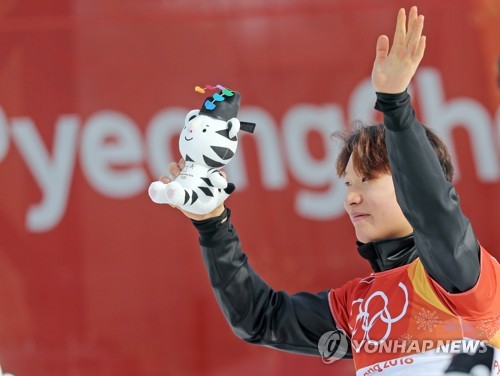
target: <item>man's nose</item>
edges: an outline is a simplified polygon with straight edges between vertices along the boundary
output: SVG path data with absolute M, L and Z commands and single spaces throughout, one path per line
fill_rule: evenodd
M 362 197 L 359 191 L 353 190 L 351 190 L 347 192 L 345 199 L 345 204 L 347 205 L 351 205 L 360 204 L 362 201 Z

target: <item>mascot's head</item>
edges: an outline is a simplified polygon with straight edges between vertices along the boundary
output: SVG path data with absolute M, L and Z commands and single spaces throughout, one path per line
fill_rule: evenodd
M 241 122 L 236 118 L 240 103 L 240 96 L 238 92 L 229 90 L 219 85 L 215 88 L 209 85 L 204 88 L 196 87 L 196 91 L 204 93 L 206 88 L 213 89 L 220 89 L 221 91 L 206 99 L 200 110 L 193 110 L 188 113 L 185 119 L 185 124 L 179 139 L 179 148 L 182 156 L 186 161 L 190 161 L 213 168 L 222 168 L 230 161 L 236 152 L 238 140 L 237 135 L 243 125 L 243 129 L 252 133 L 256 124 Z

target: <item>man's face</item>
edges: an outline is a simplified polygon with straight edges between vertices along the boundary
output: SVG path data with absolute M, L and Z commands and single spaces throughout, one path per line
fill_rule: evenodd
M 413 231 L 411 226 L 403 214 L 396 200 L 395 191 L 391 174 L 385 173 L 380 173 L 375 177 L 370 179 L 359 175 L 354 169 L 351 156 L 347 165 L 344 178 L 346 188 L 346 192 L 344 204 L 345 209 L 349 215 L 355 229 L 357 239 L 361 242 L 365 243 L 386 238 L 402 237 L 408 235 Z

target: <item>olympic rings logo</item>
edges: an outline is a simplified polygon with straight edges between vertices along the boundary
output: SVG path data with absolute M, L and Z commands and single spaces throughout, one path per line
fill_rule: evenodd
M 376 345 L 385 341 L 391 333 L 392 325 L 402 319 L 406 313 L 409 304 L 408 295 L 408 289 L 401 281 L 398 285 L 405 295 L 405 302 L 399 315 L 393 318 L 388 308 L 389 300 L 386 294 L 381 291 L 376 291 L 366 299 L 358 299 L 353 301 L 351 311 L 351 316 L 353 307 L 357 304 L 358 306 L 359 312 L 356 317 L 354 328 L 352 332 L 352 339 L 359 330 L 363 330 L 363 338 L 359 341 L 353 341 L 352 345 L 356 352 L 362 347 L 365 342 Z M 370 332 L 371 330 L 377 322 L 383 322 L 386 326 L 386 330 L 382 338 L 376 339 L 370 337 Z M 379 297 L 384 301 L 384 307 L 376 313 L 370 312 L 370 304 L 374 298 Z

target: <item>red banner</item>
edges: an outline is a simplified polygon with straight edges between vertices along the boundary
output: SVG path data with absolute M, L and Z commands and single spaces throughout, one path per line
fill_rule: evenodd
M 200 375 L 306 374 L 353 374 L 351 360 L 324 365 L 320 358 L 299 356 L 245 344 L 232 333 L 214 299 L 202 261 L 194 228 L 177 210 L 151 203 L 146 193 L 149 183 L 165 172 L 167 162 L 178 159 L 177 138 L 188 110 L 200 107 L 203 97 L 193 91 L 196 85 L 223 84 L 242 93 L 241 119 L 257 122 L 255 135 L 246 135 L 226 172 L 238 188 L 227 203 L 251 264 L 273 288 L 290 291 L 323 291 L 370 272 L 369 265 L 357 255 L 353 228 L 343 212 L 343 188 L 334 175 L 335 146 L 328 135 L 349 125 L 352 120 L 377 121 L 370 75 L 376 37 L 382 33 L 392 36 L 397 9 L 413 4 L 399 1 L 231 1 L 215 0 L 202 4 L 198 1 L 127 0 L 123 1 L 53 0 L 50 6 L 33 1 L 3 1 L 0 5 L 0 302 L 0 362 L 4 370 L 19 375 Z M 420 119 L 444 138 L 453 155 L 457 171 L 456 184 L 463 208 L 482 244 L 497 257 L 500 253 L 495 241 L 500 207 L 500 117 L 497 75 L 499 11 L 496 0 L 424 1 L 418 7 L 426 17 L 427 53 L 410 89 Z

